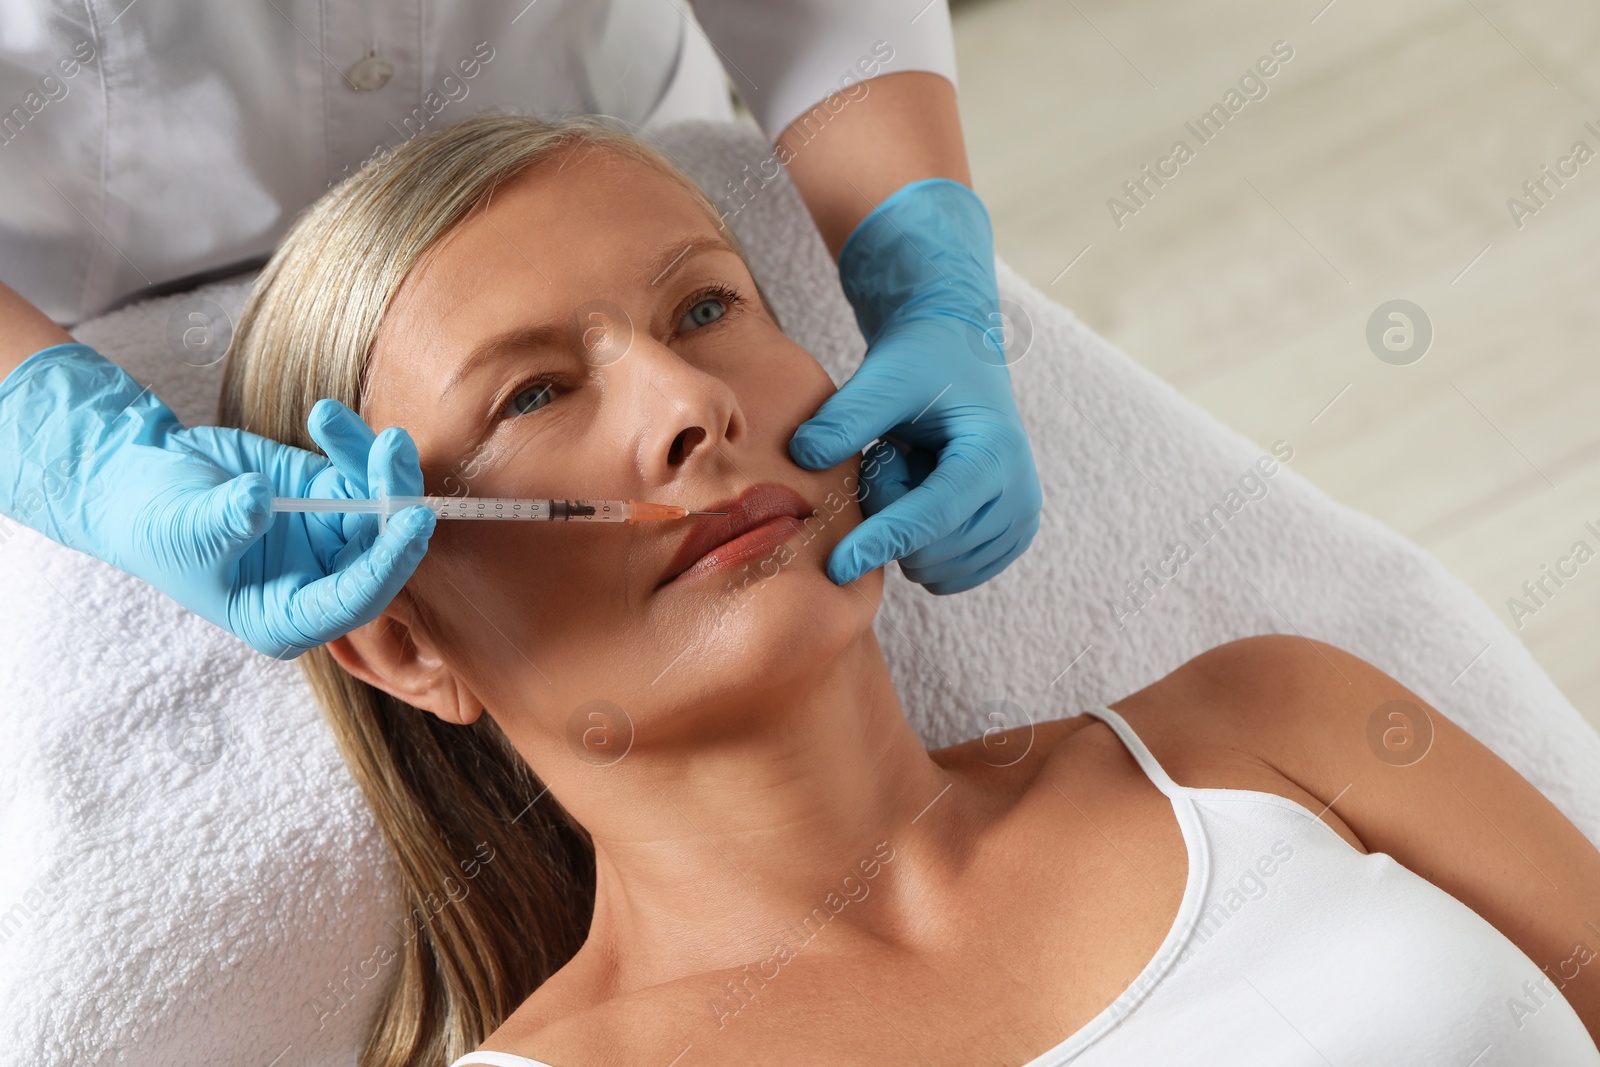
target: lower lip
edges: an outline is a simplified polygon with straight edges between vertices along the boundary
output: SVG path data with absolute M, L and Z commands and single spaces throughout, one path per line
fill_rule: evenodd
M 711 573 L 723 567 L 733 565 L 763 556 L 788 540 L 805 527 L 800 520 L 791 516 L 780 516 L 750 529 L 743 534 L 713 549 L 676 577 L 673 581 L 692 578 Z

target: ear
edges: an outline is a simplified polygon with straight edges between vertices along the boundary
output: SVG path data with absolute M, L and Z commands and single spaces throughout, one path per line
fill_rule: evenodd
M 351 675 L 411 705 L 430 712 L 449 723 L 469 725 L 484 711 L 483 703 L 447 663 L 438 644 L 428 634 L 409 595 L 403 589 L 378 618 L 326 644 L 334 659 Z

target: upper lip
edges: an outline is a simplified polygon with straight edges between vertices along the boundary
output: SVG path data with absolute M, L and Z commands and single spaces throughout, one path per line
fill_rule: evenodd
M 712 550 L 777 517 L 790 516 L 801 519 L 812 514 L 814 509 L 796 490 L 778 483 L 762 483 L 750 487 L 738 497 L 693 510 L 727 512 L 720 516 L 696 518 L 667 568 L 660 585 L 670 582 Z

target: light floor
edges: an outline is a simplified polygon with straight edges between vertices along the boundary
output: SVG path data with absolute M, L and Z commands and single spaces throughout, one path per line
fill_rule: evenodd
M 1410 536 L 1459 574 L 1514 627 L 1508 597 L 1538 608 L 1521 619 L 1520 637 L 1589 720 L 1600 727 L 1600 557 L 1536 603 L 1520 588 L 1583 541 L 1599 552 L 1600 472 L 1600 369 L 1592 355 L 1600 329 L 1600 133 L 1600 59 L 1600 6 L 1569 0 L 1315 0 L 1271 3 L 1259 0 L 957 0 L 954 10 L 962 111 L 976 186 L 991 210 L 1000 253 L 1032 282 L 1203 407 L 1265 448 L 1280 437 L 1295 441 L 1297 469 L 1330 494 Z M 1433 325 L 1432 345 L 1420 361 L 1400 367 L 1378 360 L 1365 339 L 1369 315 L 1395 297 L 1419 304 Z M 1206 145 L 1186 129 L 1281 40 L 1292 56 Z M 1106 202 L 1183 136 L 1195 155 L 1117 227 Z M 1532 212 L 1515 224 L 1506 202 L 1581 141 L 1596 153 Z

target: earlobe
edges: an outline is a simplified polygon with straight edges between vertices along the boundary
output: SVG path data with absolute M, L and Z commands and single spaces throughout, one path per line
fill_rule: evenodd
M 330 654 L 349 674 L 415 707 L 433 713 L 444 721 L 461 725 L 473 723 L 485 708 L 470 688 L 445 661 L 434 642 L 417 625 L 404 590 L 378 618 L 327 644 Z

